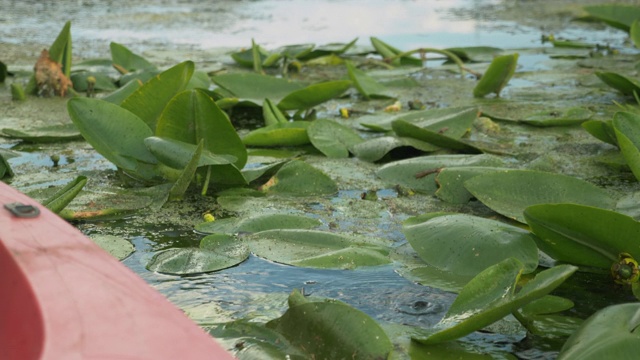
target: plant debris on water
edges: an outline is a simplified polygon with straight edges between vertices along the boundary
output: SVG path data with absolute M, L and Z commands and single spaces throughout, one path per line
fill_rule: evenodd
M 526 358 L 601 359 L 614 350 L 622 358 L 634 358 L 639 350 L 640 255 L 640 93 L 639 66 L 640 7 L 608 4 L 581 8 L 574 27 L 590 29 L 583 34 L 610 26 L 628 36 L 606 44 L 545 34 L 541 45 L 510 49 L 491 46 L 401 49 L 372 35 L 365 47 L 357 38 L 327 45 L 295 44 L 273 49 L 247 38 L 249 47 L 226 53 L 223 67 L 212 70 L 189 58 L 161 66 L 126 44 L 110 42 L 110 59 L 72 60 L 72 24 L 68 21 L 48 49 L 43 49 L 33 69 L 14 70 L 12 63 L 0 63 L 2 113 L 0 123 L 0 179 L 25 192 L 79 228 L 175 302 L 239 358 L 424 359 Z

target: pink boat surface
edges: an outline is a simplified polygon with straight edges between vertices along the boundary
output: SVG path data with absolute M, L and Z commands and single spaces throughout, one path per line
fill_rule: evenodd
M 0 359 L 4 360 L 143 359 L 231 359 L 235 358 L 147 283 L 71 225 L 29 197 L 0 182 L 0 310 Z

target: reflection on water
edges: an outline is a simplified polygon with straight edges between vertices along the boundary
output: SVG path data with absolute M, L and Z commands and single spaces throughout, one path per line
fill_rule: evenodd
M 346 42 L 358 36 L 361 44 L 369 44 L 368 36 L 377 36 L 401 48 L 465 46 L 498 44 L 503 47 L 527 47 L 538 41 L 539 34 L 529 31 L 505 32 L 497 28 L 501 23 L 483 21 L 467 16 L 452 16 L 455 9 L 497 3 L 495 0 L 402 1 L 374 0 L 365 2 L 354 0 L 340 1 L 324 0 L 311 2 L 295 0 L 235 1 L 141 1 L 126 4 L 92 0 L 82 1 L 34 2 L 0 0 L 0 5 L 3 10 L 0 14 L 0 38 L 9 43 L 18 44 L 28 43 L 49 44 L 64 22 L 71 19 L 75 47 L 91 54 L 98 53 L 104 55 L 108 50 L 108 42 L 114 41 L 130 45 L 136 48 L 159 49 L 170 47 L 201 49 L 249 46 L 251 38 L 268 47 L 299 43 L 315 43 Z

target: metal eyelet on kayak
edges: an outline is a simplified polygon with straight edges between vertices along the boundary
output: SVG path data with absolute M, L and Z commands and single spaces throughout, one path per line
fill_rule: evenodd
M 19 203 L 10 203 L 8 204 L 4 204 L 4 208 L 11 212 L 14 216 L 21 218 L 34 218 L 40 215 L 40 210 L 36 207 L 32 205 L 25 204 Z

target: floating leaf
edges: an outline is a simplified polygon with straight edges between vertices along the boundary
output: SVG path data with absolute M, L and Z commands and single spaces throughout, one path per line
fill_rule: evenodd
M 614 115 L 613 122 L 613 126 L 617 141 L 623 156 L 636 178 L 636 179 L 640 179 L 640 115 L 627 112 L 618 112 Z
M 310 358 L 327 359 L 386 359 L 394 347 L 381 327 L 370 317 L 364 313 L 343 303 L 335 301 L 295 303 L 291 299 L 289 308 L 282 317 L 268 322 L 265 326 L 282 334 L 294 346 L 304 351 Z
M 345 80 L 337 80 L 335 81 L 328 81 L 311 85 L 299 90 L 294 91 L 288 94 L 278 103 L 278 107 L 283 110 L 306 110 L 343 94 L 348 89 L 351 87 L 351 81 Z
M 82 190 L 88 179 L 84 176 L 77 176 L 74 180 L 70 182 L 62 188 L 58 190 L 55 194 L 50 197 L 42 202 L 42 204 L 54 213 L 58 213 L 62 211 L 78 194 Z
M 2 136 L 7 136 L 5 137 L 20 139 L 26 142 L 35 143 L 46 143 L 67 141 L 80 139 L 83 137 L 73 123 L 68 124 L 54 125 L 25 130 L 19 130 L 6 128 L 2 129 Z
M 640 303 L 630 303 L 610 306 L 599 311 L 586 320 L 582 325 L 565 343 L 558 356 L 557 360 L 583 360 L 616 359 L 634 359 L 640 351 L 640 334 L 637 330 L 640 323 Z
M 155 66 L 139 55 L 135 54 L 123 45 L 111 41 L 110 48 L 113 65 L 115 68 L 123 74 L 134 71 L 150 69 L 155 70 Z
M 477 199 L 493 210 L 505 216 L 521 222 L 525 221 L 523 213 L 526 208 L 533 205 L 542 204 L 573 203 L 609 209 L 613 209 L 616 201 L 610 197 L 609 193 L 605 190 L 585 181 L 566 175 L 528 170 L 505 170 L 476 176 L 466 181 L 465 186 Z
M 523 266 L 517 259 L 509 258 L 488 268 L 479 274 L 463 288 L 445 316 L 434 328 L 435 332 L 427 336 L 411 337 L 416 341 L 427 344 L 433 344 L 456 339 L 471 333 L 495 322 L 521 307 L 550 293 L 576 271 L 576 267 L 569 265 L 561 265 L 542 271 L 524 285 L 520 291 L 516 293 L 516 286 L 521 273 Z
M 169 138 L 196 145 L 203 140 L 204 148 L 214 154 L 223 154 L 235 157 L 234 165 L 239 168 L 243 168 L 247 160 L 247 153 L 245 147 L 228 117 L 207 94 L 198 90 L 186 90 L 176 95 L 166 106 L 160 115 L 157 123 L 155 135 Z
M 252 233 L 275 229 L 307 229 L 319 226 L 322 223 L 317 219 L 304 216 L 289 214 L 268 214 L 244 218 L 228 218 L 217 220 L 210 222 L 204 222 L 196 225 L 195 229 L 200 232 L 207 233 Z
M 546 204 L 528 207 L 524 213 L 525 218 L 532 230 L 538 237 L 538 245 L 542 251 L 557 260 L 578 265 L 604 268 L 609 269 L 613 263 L 617 261 L 619 253 L 627 253 L 636 259 L 640 258 L 640 223 L 630 217 L 613 211 L 587 206 L 571 204 Z
M 247 237 L 249 246 L 255 255 L 277 262 L 295 266 L 319 268 L 353 269 L 364 266 L 374 266 L 390 263 L 389 250 L 384 243 L 368 238 L 357 238 L 344 235 L 320 231 L 291 229 L 285 230 L 276 229 L 259 232 Z
M 311 51 L 307 54 L 299 56 L 299 59 L 305 61 L 322 57 L 339 55 L 344 53 L 353 46 L 357 42 L 358 38 L 356 38 L 348 43 L 332 43 L 323 45 L 316 47 Z
M 361 137 L 351 128 L 329 119 L 317 119 L 312 122 L 307 129 L 307 133 L 310 141 L 315 147 L 328 157 L 333 158 L 347 158 L 354 147 L 363 141 Z
M 279 161 L 277 162 L 271 163 L 264 165 L 255 167 L 251 167 L 242 169 L 242 173 L 244 177 L 248 183 L 259 180 L 261 177 L 266 176 L 270 177 L 276 173 L 287 161 Z
M 253 73 L 241 73 L 236 74 L 225 74 L 212 77 L 213 82 L 236 97 L 244 101 L 248 101 L 258 105 L 263 103 L 264 99 L 269 98 L 275 103 L 279 102 L 283 98 L 294 91 L 299 90 L 304 88 L 304 84 L 281 78 L 277 78 L 272 76 L 261 75 Z
M 438 186 L 438 190 L 434 193 L 437 197 L 446 202 L 462 204 L 466 203 L 473 198 L 473 195 L 468 191 L 464 185 L 465 181 L 471 178 L 482 174 L 506 170 L 505 168 L 480 166 L 464 166 L 460 167 L 450 167 L 444 168 L 437 173 L 435 180 Z
M 611 72 L 602 72 L 596 71 L 595 74 L 599 79 L 609 86 L 617 90 L 625 95 L 632 95 L 635 93 L 640 95 L 640 83 L 636 80 L 622 75 L 617 73 Z
M 278 123 L 266 126 L 250 132 L 242 138 L 243 144 L 250 146 L 296 146 L 308 144 L 310 142 L 307 132 L 310 122 L 306 121 L 292 121 L 294 122 Z
M 187 275 L 217 271 L 234 266 L 244 261 L 249 255 L 249 250 L 245 244 L 239 241 L 233 236 L 227 235 L 215 234 L 203 238 L 199 248 L 175 248 L 166 250 L 155 254 L 146 267 L 150 271 L 154 271 L 167 274 L 178 275 Z
M 177 94 L 184 90 L 189 82 L 194 71 L 194 63 L 190 61 L 185 61 L 159 74 L 144 84 L 121 103 L 121 106 L 135 114 L 141 119 L 154 131 L 159 118 L 167 103 Z
M 617 4 L 609 4 L 605 5 L 601 5 L 585 6 L 584 9 L 591 17 L 604 22 L 611 26 L 628 32 L 631 26 L 636 19 L 640 18 L 640 9 L 636 6 Z
M 89 237 L 104 250 L 108 252 L 113 256 L 119 260 L 124 260 L 135 251 L 135 247 L 127 240 L 117 236 L 96 234 Z
M 302 161 L 295 160 L 284 164 L 272 179 L 273 184 L 263 189 L 271 193 L 299 196 L 326 195 L 336 194 L 338 188 L 334 181 L 321 171 Z
M 504 50 L 500 48 L 485 46 L 472 46 L 470 47 L 458 47 L 443 49 L 454 54 L 459 57 L 462 61 L 469 62 L 490 62 L 497 56 L 504 52 Z
M 450 167 L 473 166 L 500 166 L 504 164 L 501 159 L 494 156 L 481 154 L 483 155 L 442 155 L 418 157 L 394 162 L 382 166 L 377 172 L 377 176 L 388 183 L 400 185 L 419 191 L 427 193 L 434 193 L 437 189 L 437 185 L 434 179 L 440 168 Z
M 448 127 L 443 127 L 438 131 L 433 131 L 429 129 L 434 127 L 434 125 L 428 125 L 429 128 L 424 128 L 400 119 L 393 122 L 392 125 L 393 130 L 399 137 L 411 137 L 434 145 L 439 147 L 456 150 L 461 152 L 470 153 L 482 153 L 482 151 L 474 146 L 461 141 L 456 136 L 456 129 L 463 129 L 468 130 L 472 126 L 465 127 L 467 124 L 459 122 L 455 123 L 455 127 L 451 129 Z M 448 130 L 452 130 L 450 136 Z
M 431 152 L 441 149 L 436 146 L 417 139 L 404 137 L 385 136 L 367 140 L 355 145 L 352 150 L 355 155 L 362 160 L 372 162 L 378 161 L 390 152 L 395 149 L 403 147 L 410 147 L 425 152 Z
M 361 70 L 356 68 L 351 62 L 346 62 L 349 77 L 353 83 L 354 86 L 365 99 L 376 98 L 387 98 L 394 97 L 389 94 L 388 88 L 381 84 Z
M 458 107 L 438 109 L 432 109 L 417 111 L 413 111 L 396 115 L 382 114 L 384 115 L 371 115 L 361 117 L 359 123 L 363 126 L 374 131 L 385 132 L 392 130 L 392 123 L 398 120 L 402 120 L 418 126 L 427 128 L 437 132 L 445 128 L 452 133 L 456 130 L 456 136 L 460 137 L 468 131 L 468 127 L 454 126 L 459 123 L 465 123 L 478 117 L 478 107 L 468 107 Z M 454 125 L 450 130 L 448 129 L 450 125 Z
M 465 214 L 454 214 L 437 216 L 422 223 L 403 226 L 403 233 L 413 248 L 426 263 L 439 269 L 459 275 L 464 276 L 469 280 L 485 269 L 510 257 L 520 260 L 524 265 L 523 272 L 528 273 L 536 269 L 538 265 L 538 250 L 532 234 L 526 230 L 496 221 Z
M 574 107 L 572 108 L 564 109 L 540 112 L 535 114 L 529 115 L 520 121 L 524 123 L 536 126 L 562 126 L 578 124 L 582 123 L 590 119 L 593 114 L 590 110 L 582 107 Z
M 101 98 L 102 100 L 110 102 L 114 104 L 119 105 L 128 97 L 142 86 L 142 81 L 134 80 L 127 83 L 115 91 Z
M 260 64 L 261 64 L 268 58 L 269 52 L 260 46 L 258 45 L 252 45 L 252 47 L 248 49 L 236 52 L 231 54 L 232 59 L 237 63 L 242 66 L 250 68 L 254 68 L 255 56 L 255 50 L 256 46 L 258 51 Z
M 138 174 L 140 163 L 155 164 L 157 160 L 144 144 L 144 139 L 153 135 L 152 131 L 139 117 L 125 109 L 109 102 L 88 98 L 74 98 L 69 100 L 67 106 L 71 119 L 83 136 L 94 148 L 97 152 L 116 165 L 132 174 Z
M 501 91 L 507 84 L 515 72 L 519 55 L 518 53 L 513 53 L 515 54 L 499 56 L 494 59 L 485 73 L 477 84 L 473 91 L 474 97 L 483 97 L 491 93 L 495 93 L 498 97 Z

